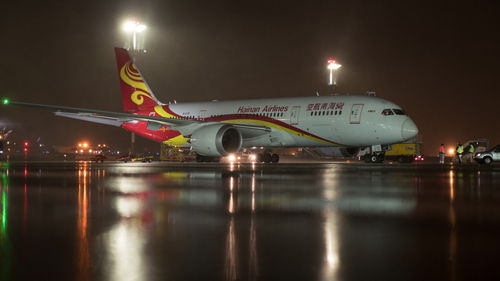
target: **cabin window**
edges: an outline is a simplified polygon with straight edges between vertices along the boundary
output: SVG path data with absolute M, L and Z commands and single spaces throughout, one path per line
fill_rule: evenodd
M 390 109 L 385 109 L 382 111 L 382 115 L 386 116 L 390 115 L 394 115 L 393 111 Z
M 393 109 L 393 112 L 397 115 L 406 115 L 405 111 L 401 109 Z

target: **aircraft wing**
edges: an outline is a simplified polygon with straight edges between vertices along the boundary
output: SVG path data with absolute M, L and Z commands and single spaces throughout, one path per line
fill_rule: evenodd
M 14 101 L 9 101 L 8 104 L 42 108 L 56 110 L 55 114 L 59 116 L 95 122 L 91 120 L 114 120 L 121 123 L 134 120 L 152 122 L 171 126 L 188 125 L 195 123 L 200 123 L 204 121 L 170 118 L 152 116 L 138 115 L 129 113 L 125 113 L 90 109 L 71 107 L 60 106 L 41 104 L 29 103 Z M 105 123 L 101 124 L 115 125 L 116 123 L 111 124 Z
M 43 108 L 53 110 L 57 110 L 53 113 L 57 116 L 75 119 L 120 127 L 124 122 L 139 121 L 145 121 L 152 125 L 150 129 L 158 128 L 162 125 L 166 125 L 181 132 L 185 136 L 191 135 L 193 131 L 206 125 L 219 123 L 220 122 L 187 119 L 169 118 L 153 116 L 140 115 L 128 113 L 117 112 L 71 107 L 50 105 L 20 102 L 16 101 L 2 102 L 6 104 Z M 230 125 L 235 127 L 241 132 L 244 139 L 256 137 L 271 132 L 271 128 L 265 126 L 248 124 L 231 123 Z

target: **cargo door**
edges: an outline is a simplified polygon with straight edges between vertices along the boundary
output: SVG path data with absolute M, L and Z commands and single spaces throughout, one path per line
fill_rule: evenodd
M 293 125 L 298 125 L 299 121 L 300 106 L 293 106 L 291 110 L 290 119 L 290 124 Z
M 362 111 L 364 105 L 362 104 L 354 104 L 352 107 L 350 114 L 350 123 L 353 124 L 360 124 L 361 117 Z

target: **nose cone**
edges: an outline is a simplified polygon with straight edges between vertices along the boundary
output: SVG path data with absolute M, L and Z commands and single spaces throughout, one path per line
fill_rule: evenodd
M 402 125 L 402 129 L 401 134 L 403 139 L 406 140 L 410 139 L 414 137 L 418 134 L 418 129 L 415 123 L 409 118 L 405 120 Z

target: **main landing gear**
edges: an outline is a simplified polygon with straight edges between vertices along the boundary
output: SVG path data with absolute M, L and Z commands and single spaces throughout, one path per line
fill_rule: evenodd
M 264 152 L 257 155 L 257 162 L 266 163 L 278 163 L 280 158 L 278 154 L 272 154 L 268 152 Z

